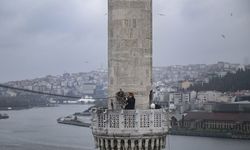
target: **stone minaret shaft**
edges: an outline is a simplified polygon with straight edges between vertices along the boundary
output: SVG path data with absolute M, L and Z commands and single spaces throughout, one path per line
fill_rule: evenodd
M 149 106 L 149 94 L 151 89 L 152 79 L 152 0 L 108 0 L 108 60 L 109 88 L 108 86 L 109 97 L 112 97 L 121 89 L 126 92 L 130 92 L 134 93 L 136 101 L 135 107 L 139 109 L 147 109 Z M 117 108 L 115 102 L 113 107 Z M 109 109 L 111 107 L 109 101 Z
M 152 83 L 152 0 L 108 0 L 108 62 L 109 96 L 108 109 L 100 108 L 93 108 L 92 122 L 92 126 L 91 126 L 96 148 L 100 150 L 161 150 L 165 148 L 169 122 L 167 110 L 163 109 L 149 109 L 150 100 L 149 99 Z M 126 94 L 123 94 L 117 93 L 121 88 Z M 129 106 L 133 103 L 133 108 Z M 125 101 L 126 107 L 123 107 Z M 127 92 L 129 92 L 128 97 Z

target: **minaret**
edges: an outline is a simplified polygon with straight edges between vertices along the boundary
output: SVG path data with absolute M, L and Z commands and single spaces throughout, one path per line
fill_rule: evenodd
M 136 99 L 135 103 L 136 108 L 143 109 L 147 109 L 149 105 L 149 94 L 151 89 L 152 79 L 152 0 L 108 0 L 108 60 L 109 88 L 108 86 L 109 97 L 112 97 L 121 89 L 126 92 L 133 92 Z M 117 108 L 119 107 L 116 102 L 113 107 Z
M 108 105 L 108 109 L 99 109 L 93 110 L 92 129 L 96 147 L 101 150 L 160 150 L 166 146 L 166 136 L 168 129 L 168 115 L 165 109 L 159 109 L 149 108 L 151 102 L 150 100 L 152 81 L 152 0 L 108 0 L 108 78 L 109 82 L 108 89 L 109 94 Z

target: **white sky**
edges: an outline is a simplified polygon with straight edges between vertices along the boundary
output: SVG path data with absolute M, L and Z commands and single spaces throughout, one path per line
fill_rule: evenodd
M 65 72 L 84 72 L 107 66 L 107 15 L 107 0 L 19 0 L 0 0 L 0 82 L 32 78 L 43 76 L 50 74 L 54 75 L 61 74 Z M 153 0 L 154 7 L 153 24 L 153 32 L 154 36 L 153 41 L 153 58 L 154 66 L 166 66 L 176 64 L 199 64 L 203 63 L 210 64 L 219 61 L 226 61 L 236 63 L 242 63 L 250 58 L 250 0 Z M 225 38 L 221 37 L 225 34 Z

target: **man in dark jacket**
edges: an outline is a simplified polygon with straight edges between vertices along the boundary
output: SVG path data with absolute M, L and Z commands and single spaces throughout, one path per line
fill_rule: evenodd
M 133 93 L 129 93 L 129 95 L 127 99 L 127 106 L 126 104 L 125 109 L 135 109 L 135 99 Z

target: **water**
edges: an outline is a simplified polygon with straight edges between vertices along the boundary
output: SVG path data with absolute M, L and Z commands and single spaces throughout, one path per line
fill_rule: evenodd
M 47 150 L 67 150 L 82 150 L 93 149 L 93 140 L 91 134 L 91 130 L 88 128 L 67 125 L 57 124 L 56 119 L 62 116 L 66 116 L 75 112 L 83 111 L 89 107 L 84 105 L 62 105 L 58 107 L 36 108 L 25 110 L 14 111 L 4 112 L 9 114 L 10 119 L 6 120 L 0 120 L 0 150 L 40 150 L 38 149 Z
M 0 111 L 0 113 L 7 113 L 10 115 L 10 119 L 4 120 L 0 120 L 0 150 L 93 150 L 94 148 L 93 139 L 91 134 L 91 130 L 88 128 L 66 125 L 58 124 L 56 121 L 57 118 L 71 114 L 75 112 L 82 111 L 88 108 L 90 106 L 82 105 L 60 105 L 59 107 L 39 108 L 35 108 L 26 110 L 12 111 Z M 244 140 L 223 139 L 213 138 L 192 137 L 182 136 L 170 136 L 167 140 L 170 144 L 170 149 L 173 150 L 233 150 L 250 150 L 250 141 Z

